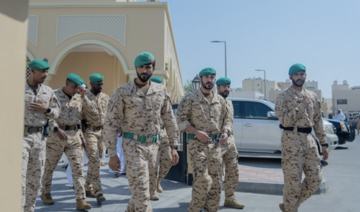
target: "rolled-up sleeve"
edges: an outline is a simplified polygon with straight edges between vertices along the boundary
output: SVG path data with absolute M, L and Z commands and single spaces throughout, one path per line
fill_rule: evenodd
M 124 117 L 124 105 L 120 90 L 119 89 L 115 91 L 115 92 L 111 97 L 109 103 L 108 110 L 105 118 L 105 122 L 102 133 L 102 138 L 107 148 L 109 157 L 117 156 L 116 148 L 117 140 L 118 130 L 122 121 Z
M 185 131 L 185 130 L 188 126 L 192 126 L 190 122 L 191 112 L 191 100 L 189 96 L 187 96 L 183 98 L 178 107 L 177 114 L 177 122 L 180 133 L 181 132 Z
M 230 113 L 226 104 L 225 101 L 222 104 L 222 113 L 225 115 L 223 120 L 222 131 L 223 133 L 226 129 L 230 134 L 232 132 L 233 122 L 233 117 L 231 117 L 231 113 Z
M 315 108 L 314 115 L 314 119 L 313 117 L 314 123 L 314 127 L 313 127 L 317 138 L 318 138 L 321 144 L 325 144 L 327 143 L 326 138 L 326 134 L 324 130 L 322 117 L 321 112 L 321 103 L 317 98 L 316 100 L 316 104 L 314 110 Z

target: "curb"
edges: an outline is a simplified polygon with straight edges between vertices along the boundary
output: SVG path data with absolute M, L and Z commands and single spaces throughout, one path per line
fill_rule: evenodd
M 283 195 L 283 190 L 284 184 L 280 183 L 271 183 L 253 182 L 249 182 L 239 181 L 237 186 L 236 191 L 241 192 L 255 193 L 262 194 L 279 195 Z M 315 192 L 314 194 L 324 194 L 328 192 L 329 190 L 329 186 L 326 179 L 324 177 L 319 187 Z

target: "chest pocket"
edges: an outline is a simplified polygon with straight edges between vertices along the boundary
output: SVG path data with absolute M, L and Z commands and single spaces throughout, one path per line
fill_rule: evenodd
M 221 109 L 220 104 L 216 103 L 217 104 L 213 104 L 209 105 L 210 109 L 209 108 L 210 117 L 213 119 L 220 116 L 221 111 L 220 111 Z
M 47 106 L 49 106 L 50 97 L 47 95 L 43 94 L 43 95 L 38 96 L 37 100 L 41 100 L 41 101 L 46 103 Z

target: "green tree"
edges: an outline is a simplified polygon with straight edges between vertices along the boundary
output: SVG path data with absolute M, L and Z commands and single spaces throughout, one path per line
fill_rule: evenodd
M 186 80 L 185 84 L 184 82 L 184 87 L 185 95 L 193 91 L 193 86 L 191 80 L 187 79 L 189 80 Z

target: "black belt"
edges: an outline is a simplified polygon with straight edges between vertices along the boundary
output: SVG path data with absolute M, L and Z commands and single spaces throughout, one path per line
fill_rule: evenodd
M 25 126 L 24 128 L 24 132 L 33 133 L 42 132 L 43 130 L 43 126 L 37 126 L 39 127 L 33 126 Z
M 297 128 L 297 132 L 302 133 L 310 134 L 312 132 L 312 128 Z M 290 131 L 294 131 L 294 127 L 285 127 L 280 124 L 279 127 L 284 130 Z
M 59 128 L 65 131 L 76 130 L 78 130 L 78 126 L 76 125 L 62 125 L 64 126 L 59 126 Z

